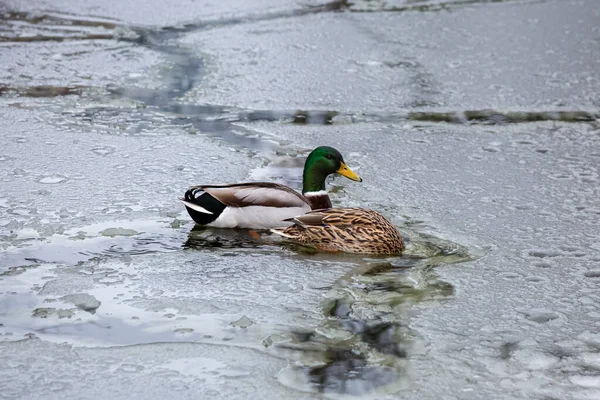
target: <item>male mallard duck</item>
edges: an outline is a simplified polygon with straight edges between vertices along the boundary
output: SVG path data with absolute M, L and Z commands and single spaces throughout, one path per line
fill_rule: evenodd
M 328 209 L 314 210 L 299 216 L 287 220 L 295 224 L 286 228 L 271 229 L 271 231 L 301 244 L 308 245 L 319 250 L 338 252 L 369 254 L 382 254 L 389 255 L 400 254 L 405 247 L 402 237 L 394 225 L 379 213 L 373 210 L 357 208 L 332 208 Z
M 266 229 L 290 225 L 285 220 L 314 209 L 331 208 L 331 202 L 325 188 L 325 180 L 331 173 L 337 173 L 355 181 L 363 180 L 346 165 L 341 154 L 332 147 L 323 146 L 315 149 L 310 153 L 305 163 L 303 173 L 303 188 L 301 194 L 284 185 L 273 183 L 260 182 L 223 185 L 201 185 L 190 188 L 181 199 L 192 219 L 198 224 L 222 228 L 233 228 Z

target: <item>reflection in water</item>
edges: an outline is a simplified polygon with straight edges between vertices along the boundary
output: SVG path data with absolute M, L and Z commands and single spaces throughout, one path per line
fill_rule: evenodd
M 305 330 L 293 333 L 289 341 L 278 344 L 280 351 L 289 353 L 296 363 L 280 373 L 279 380 L 284 384 L 307 392 L 332 393 L 358 395 L 369 393 L 393 393 L 407 386 L 410 380 L 409 358 L 414 336 L 409 327 L 410 317 L 415 304 L 427 302 L 439 302 L 453 295 L 453 286 L 439 279 L 433 269 L 436 265 L 468 261 L 473 258 L 464 247 L 416 232 L 403 230 L 411 239 L 407 251 L 403 256 L 383 261 L 374 259 L 355 259 L 357 266 L 338 280 L 337 285 L 330 290 L 323 305 L 324 321 L 310 333 Z
M 399 372 L 393 368 L 384 366 L 370 365 L 364 356 L 353 351 L 341 349 L 330 349 L 325 352 L 327 361 L 325 365 L 312 367 L 303 369 L 308 376 L 308 381 L 321 392 L 330 392 L 354 394 L 362 394 L 371 392 L 380 387 L 391 383 L 397 380 Z
M 311 329 L 304 328 L 294 329 L 288 334 L 275 338 L 273 351 L 296 362 L 279 373 L 278 378 L 282 384 L 307 392 L 354 395 L 397 392 L 408 385 L 411 379 L 409 364 L 411 348 L 415 338 L 408 324 L 416 304 L 442 301 L 453 295 L 455 289 L 448 283 L 440 280 L 434 270 L 437 265 L 464 262 L 474 258 L 463 246 L 418 232 L 418 224 L 413 224 L 402 231 L 409 240 L 407 250 L 401 257 L 387 258 L 367 258 L 363 256 L 309 252 L 300 247 L 284 245 L 289 251 L 281 256 L 321 262 L 346 262 L 352 267 L 331 287 L 327 288 L 322 306 L 323 321 Z M 184 244 L 184 248 L 200 250 L 224 248 L 255 252 L 281 252 L 271 237 L 263 233 L 260 238 L 252 237 L 247 230 L 212 229 L 203 227 L 194 227 Z
M 225 229 L 209 228 L 199 225 L 195 225 L 190 232 L 182 248 L 199 250 L 215 248 L 236 249 L 257 249 L 265 245 L 260 239 L 257 239 L 250 234 L 250 231 L 242 229 Z

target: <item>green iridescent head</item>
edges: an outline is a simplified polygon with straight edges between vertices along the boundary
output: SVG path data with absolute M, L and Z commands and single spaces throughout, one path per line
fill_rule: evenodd
M 325 181 L 328 175 L 335 173 L 342 175 L 352 180 L 359 182 L 363 180 L 347 166 L 344 161 L 342 156 L 339 151 L 332 147 L 326 146 L 321 146 L 313 150 L 309 155 L 305 163 L 303 175 L 303 193 L 320 191 L 325 190 Z

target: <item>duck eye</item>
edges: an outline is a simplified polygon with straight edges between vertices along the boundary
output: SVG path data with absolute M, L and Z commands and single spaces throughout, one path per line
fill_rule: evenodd
M 331 154 L 327 154 L 326 157 L 328 159 L 333 159 L 333 156 Z

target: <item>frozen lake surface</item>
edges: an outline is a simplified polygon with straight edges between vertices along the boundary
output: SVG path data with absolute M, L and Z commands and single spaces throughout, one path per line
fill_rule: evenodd
M 231 1 L 209 4 L 187 0 L 149 4 L 145 1 L 6 1 L 0 5 L 0 110 L 2 121 L 0 160 L 0 395 L 5 398 L 224 399 L 274 398 L 475 399 L 600 399 L 600 10 L 595 1 L 417 1 L 298 2 L 289 0 Z M 364 180 L 361 184 L 337 177 L 328 183 L 334 205 L 372 207 L 392 220 L 407 239 L 406 254 L 393 258 L 314 254 L 269 237 L 255 239 L 246 232 L 197 229 L 177 199 L 192 184 L 270 180 L 298 187 L 304 158 L 316 145 L 334 145 Z

